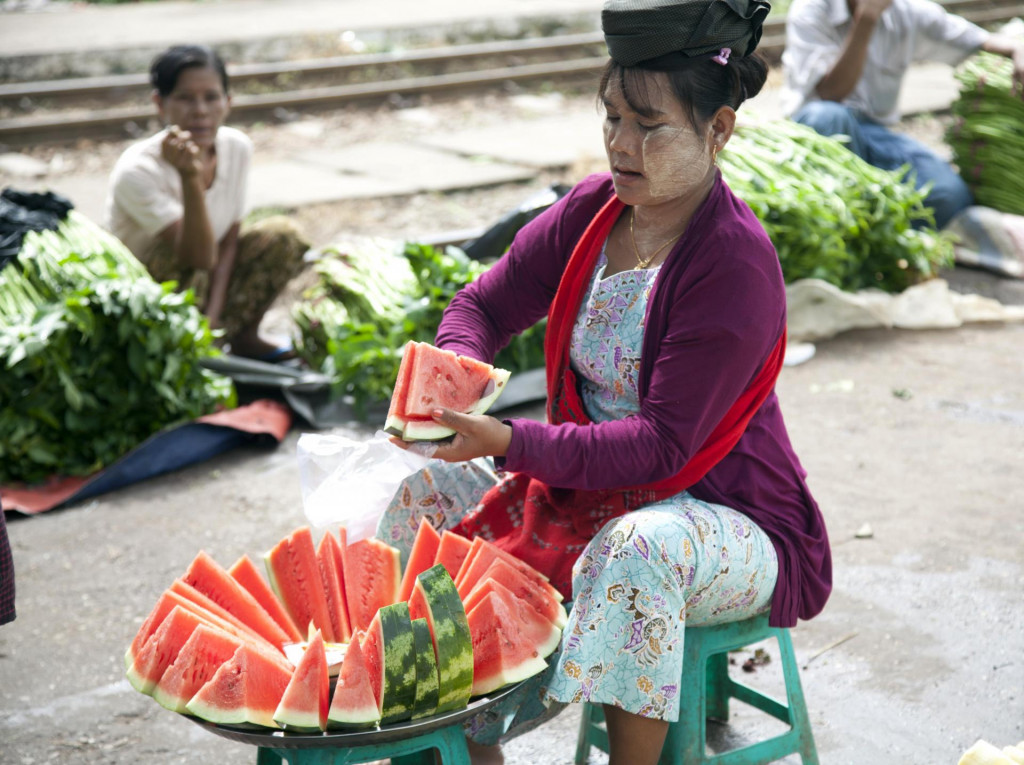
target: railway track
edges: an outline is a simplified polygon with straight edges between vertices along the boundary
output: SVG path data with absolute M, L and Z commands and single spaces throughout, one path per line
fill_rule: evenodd
M 442 96 L 542 82 L 565 86 L 591 81 L 608 57 L 600 32 L 532 39 L 498 41 L 398 53 L 367 54 L 299 61 L 233 65 L 229 70 L 232 82 L 234 118 L 244 121 L 278 116 L 288 113 L 405 101 L 427 95 Z M 117 139 L 146 133 L 154 117 L 146 74 L 134 74 L 53 81 L 0 84 L 0 143 L 10 147 L 63 142 L 83 137 Z M 1024 14 L 1022 0 L 948 0 L 947 9 L 981 25 L 990 26 Z M 767 21 L 759 50 L 774 64 L 780 59 L 784 43 L 784 18 Z

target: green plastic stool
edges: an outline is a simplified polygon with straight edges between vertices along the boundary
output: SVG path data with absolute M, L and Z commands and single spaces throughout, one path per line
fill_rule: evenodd
M 257 755 L 257 765 L 281 765 L 282 760 L 290 765 L 345 765 L 391 759 L 392 765 L 434 765 L 434 748 L 439 752 L 441 765 L 470 765 L 464 730 L 461 723 L 445 727 L 414 737 L 391 742 L 342 748 L 281 748 L 259 747 Z
M 748 620 L 707 627 L 690 627 L 685 630 L 685 649 L 683 670 L 679 692 L 681 703 L 679 721 L 670 725 L 659 763 L 663 765 L 764 765 L 794 753 L 800 753 L 803 765 L 818 765 L 818 759 L 788 629 L 769 628 L 767 613 Z M 729 698 L 736 698 L 788 724 L 791 730 L 772 738 L 718 754 L 706 754 L 706 718 L 712 718 L 724 721 L 729 718 Z M 728 652 L 774 636 L 778 641 L 786 690 L 786 704 L 732 679 L 728 672 Z M 579 732 L 575 763 L 581 765 L 587 762 L 591 746 L 609 752 L 602 705 L 585 703 Z

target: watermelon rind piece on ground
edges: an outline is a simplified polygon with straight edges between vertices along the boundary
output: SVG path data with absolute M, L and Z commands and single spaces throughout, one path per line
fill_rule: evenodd
M 430 628 L 438 671 L 439 696 L 437 714 L 462 709 L 467 705 L 472 690 L 473 678 L 473 661 L 472 640 L 464 608 L 449 574 L 442 565 L 436 565 L 418 575 L 414 591 L 414 599 L 421 603 Z
M 397 601 L 402 602 L 409 601 L 417 575 L 432 566 L 440 543 L 440 535 L 430 522 L 424 516 L 421 520 L 407 561 L 400 586 Z
M 437 665 L 433 648 L 433 643 L 427 618 L 417 618 L 411 622 L 413 630 L 415 660 L 416 658 L 416 688 L 413 714 L 411 719 L 416 720 L 435 714 L 439 698 L 438 678 Z
M 172 663 L 164 672 L 152 693 L 153 698 L 162 706 L 174 712 L 185 713 L 187 704 L 199 689 L 215 674 L 217 669 L 231 658 L 243 642 L 239 638 L 213 626 L 200 624 L 191 635 Z
M 380 712 L 371 680 L 370 671 L 361 646 L 362 635 L 354 635 L 345 654 L 335 687 L 328 714 L 327 730 L 361 729 L 376 726 L 380 720 Z
M 193 697 L 186 706 L 188 712 L 197 717 L 216 724 L 248 727 L 278 728 L 273 717 L 291 677 L 292 673 L 249 645 L 243 644 L 228 661 L 221 665 L 213 676 Z
M 260 604 L 274 620 L 288 635 L 292 641 L 303 641 L 303 634 L 291 618 L 269 584 L 260 573 L 258 568 L 248 555 L 242 555 L 228 570 L 229 575 L 241 584 Z
M 164 672 L 173 662 L 194 631 L 203 623 L 194 613 L 176 605 L 149 638 L 126 672 L 130 684 L 141 693 L 151 695 Z
M 467 614 L 476 603 L 482 591 L 487 590 L 487 583 L 492 580 L 498 581 L 519 599 L 524 601 L 545 618 L 559 628 L 564 628 L 567 621 L 567 614 L 556 590 L 547 583 L 547 588 L 538 585 L 537 580 L 530 578 L 504 560 L 499 558 L 492 561 L 482 576 L 463 600 Z
M 433 564 L 442 564 L 454 581 L 462 564 L 471 549 L 472 541 L 447 529 L 442 531 L 437 552 Z
M 409 720 L 414 712 L 417 678 L 414 635 L 407 603 L 394 603 L 380 609 L 377 616 L 372 622 L 362 646 L 369 664 L 373 668 L 380 667 L 380 679 L 378 699 L 382 725 Z
M 348 610 L 350 626 L 353 632 L 366 631 L 380 608 L 397 602 L 401 578 L 400 551 L 375 538 L 367 538 L 345 546 L 342 550 L 345 599 Z
M 334 637 L 331 642 L 347 642 L 351 636 L 351 631 L 344 591 L 344 581 L 342 554 L 336 538 L 328 531 L 322 537 L 316 552 Z
M 314 634 L 294 671 L 278 706 L 273 715 L 274 722 L 287 731 L 307 733 L 326 730 L 327 716 L 330 703 L 330 684 L 325 647 L 321 632 L 317 630 Z
M 243 587 L 222 567 L 204 551 L 200 551 L 190 565 L 182 579 L 242 621 L 273 645 L 279 647 L 292 639 L 273 619 L 249 592 Z
M 486 694 L 510 684 L 525 680 L 545 670 L 547 663 L 532 644 L 520 635 L 521 622 L 511 611 L 500 595 L 490 591 L 472 610 L 467 617 L 472 639 L 473 673 L 472 696 Z
M 307 635 L 311 624 L 322 632 L 324 639 L 336 643 L 311 531 L 307 525 L 295 530 L 264 555 L 264 561 L 271 586 L 285 607 L 300 633 Z

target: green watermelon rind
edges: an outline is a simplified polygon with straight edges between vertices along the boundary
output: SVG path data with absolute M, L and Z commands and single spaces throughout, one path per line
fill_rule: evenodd
M 412 719 L 414 720 L 433 715 L 436 711 L 439 698 L 439 689 L 437 665 L 430 630 L 426 618 L 419 618 L 412 621 L 416 661 L 416 694 Z
M 381 687 L 381 725 L 409 720 L 414 712 L 417 678 L 414 634 L 407 603 L 399 602 L 380 608 L 381 643 L 383 652 Z
M 436 712 L 440 714 L 461 709 L 467 705 L 472 692 L 473 676 L 473 661 L 472 642 L 467 618 L 453 581 L 442 565 L 438 564 L 423 572 L 417 578 L 417 585 L 421 590 L 430 612 L 433 637 L 438 668 L 439 688 L 439 698 Z

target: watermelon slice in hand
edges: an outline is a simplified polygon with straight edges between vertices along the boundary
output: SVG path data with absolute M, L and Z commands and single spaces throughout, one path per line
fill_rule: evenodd
M 437 348 L 431 344 L 411 341 L 405 346 L 384 430 L 407 441 L 438 440 L 454 435 L 454 431 L 433 421 L 431 414 L 434 409 L 442 408 L 468 414 L 484 414 L 504 390 L 511 373 L 480 361 Z

